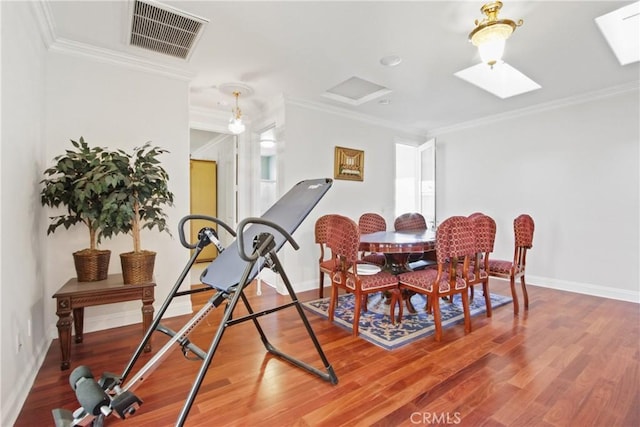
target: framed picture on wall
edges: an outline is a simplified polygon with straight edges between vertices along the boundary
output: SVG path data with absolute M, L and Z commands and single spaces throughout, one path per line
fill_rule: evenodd
M 365 151 L 336 146 L 335 148 L 334 171 L 334 178 L 337 179 L 346 180 L 363 181 L 364 177 L 364 152 Z

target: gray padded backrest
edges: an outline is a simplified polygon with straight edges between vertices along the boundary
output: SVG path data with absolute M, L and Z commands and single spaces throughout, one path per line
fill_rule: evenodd
M 261 218 L 275 223 L 292 235 L 295 231 L 332 185 L 332 180 L 327 178 L 322 179 L 306 180 L 298 183 L 265 212 Z M 233 241 L 205 270 L 200 278 L 202 283 L 220 290 L 225 291 L 239 283 L 248 263 L 239 256 L 237 240 Z M 251 224 L 244 232 L 244 246 L 249 256 L 252 251 L 254 237 L 263 232 L 271 233 L 275 237 L 276 251 L 280 249 L 286 240 L 277 230 L 262 224 Z M 247 280 L 252 280 L 258 273 L 260 263 L 256 263 Z

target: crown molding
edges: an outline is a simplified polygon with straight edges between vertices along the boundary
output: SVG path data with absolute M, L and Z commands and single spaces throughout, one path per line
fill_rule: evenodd
M 302 107 L 340 116 L 346 118 L 366 123 L 372 125 L 379 126 L 400 132 L 405 135 L 420 137 L 424 137 L 424 130 L 410 126 L 403 126 L 395 122 L 390 121 L 355 112 L 338 107 L 325 104 L 313 101 L 305 100 L 299 98 L 285 97 L 285 103 L 288 104 Z
M 40 34 L 46 48 L 51 52 L 73 55 L 126 67 L 132 69 L 162 75 L 180 80 L 189 81 L 195 77 L 195 73 L 183 68 L 174 67 L 128 54 L 60 37 L 56 36 L 56 30 L 50 7 L 46 0 L 33 1 L 31 9 L 40 29 Z
M 50 8 L 49 3 L 43 0 L 30 2 L 31 10 L 39 26 L 39 32 L 45 47 L 48 49 L 55 41 L 55 27 Z
M 67 39 L 57 38 L 50 47 L 48 51 L 78 56 L 122 66 L 132 69 L 161 75 L 186 81 L 190 81 L 196 74 L 188 70 L 169 66 L 127 54 Z
M 516 118 L 581 104 L 629 92 L 640 90 L 640 81 L 632 82 L 586 93 L 575 96 L 560 99 L 504 113 L 496 114 L 450 126 L 433 129 L 427 132 L 427 138 L 434 138 L 437 136 L 453 132 L 474 128 L 480 126 L 502 122 Z

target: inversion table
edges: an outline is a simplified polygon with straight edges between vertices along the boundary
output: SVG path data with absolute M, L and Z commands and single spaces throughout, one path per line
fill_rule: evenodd
M 105 418 L 113 414 L 123 419 L 131 417 L 142 404 L 142 400 L 133 393 L 178 344 L 184 355 L 192 354 L 203 361 L 176 422 L 176 426 L 183 426 L 226 328 L 249 320 L 253 322 L 267 351 L 333 384 L 337 384 L 338 380 L 317 339 L 276 253 L 287 241 L 297 250 L 298 246 L 291 235 L 332 185 L 332 179 L 316 179 L 299 182 L 259 218 L 250 217 L 240 222 L 236 232 L 229 226 L 217 218 L 199 215 L 190 215 L 179 221 L 179 238 L 184 247 L 195 250 L 121 375 L 105 373 L 97 381 L 87 366 L 79 366 L 70 374 L 69 381 L 80 405 L 77 410 L 56 409 L 52 411 L 56 427 L 85 426 L 102 427 Z M 276 349 L 268 340 L 258 321 L 260 317 L 292 306 L 296 309 L 323 364 L 323 371 Z M 291 302 L 266 310 L 254 313 L 244 292 L 263 266 L 267 266 L 280 275 L 291 298 Z M 215 293 L 208 301 L 177 333 L 160 324 L 162 317 L 175 297 L 202 291 L 211 289 Z M 222 318 L 208 350 L 204 351 L 189 341 L 188 337 L 195 327 L 213 310 L 227 301 Z M 207 244 L 215 244 L 220 252 L 199 278 L 206 288 L 186 291 L 177 291 L 200 253 Z M 193 244 L 185 241 L 184 224 L 193 219 L 209 220 L 219 225 L 236 238 L 228 248 L 223 248 L 214 229 L 207 226 L 200 230 L 197 243 Z M 129 378 L 134 366 L 155 330 L 172 337 L 135 375 Z M 232 314 L 241 299 L 249 313 L 235 319 Z

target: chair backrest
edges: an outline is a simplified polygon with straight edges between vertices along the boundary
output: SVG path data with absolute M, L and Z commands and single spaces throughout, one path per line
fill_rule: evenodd
M 534 229 L 534 222 L 531 216 L 526 214 L 522 214 L 515 218 L 514 222 L 515 244 L 516 246 L 523 247 L 530 249 L 532 245 Z
M 522 214 L 515 218 L 514 223 L 515 244 L 514 259 L 513 263 L 516 267 L 517 271 L 523 272 L 525 270 L 527 250 L 532 247 L 534 228 L 534 222 L 530 215 Z
M 358 220 L 358 224 L 361 234 L 368 234 L 380 231 L 386 231 L 386 222 L 384 218 L 380 215 L 376 213 L 363 213 Z
M 468 283 L 470 259 L 475 253 L 475 241 L 471 222 L 467 217 L 461 216 L 454 216 L 447 219 L 440 224 L 436 232 L 436 255 L 438 266 L 438 274 L 435 282 L 440 283 L 442 278 L 447 277 L 450 289 L 460 290 L 466 288 Z M 437 289 L 442 289 L 440 284 Z M 443 275 L 447 272 L 447 276 Z
M 319 244 L 320 248 L 320 255 L 319 262 L 323 261 L 325 257 L 325 248 L 329 240 L 329 233 L 330 225 L 333 220 L 337 215 L 335 214 L 329 214 L 321 216 L 317 219 L 315 225 L 314 229 L 315 243 Z
M 358 259 L 358 250 L 360 243 L 360 234 L 358 226 L 353 220 L 347 217 L 336 215 L 331 222 L 328 242 L 327 244 L 331 250 L 333 256 L 339 258 L 346 269 L 355 264 Z
M 474 213 L 468 217 L 471 222 L 473 228 L 476 248 L 476 254 L 471 260 L 474 267 L 474 276 L 472 280 L 472 284 L 478 283 L 483 280 L 480 270 L 489 271 L 489 258 L 494 249 L 495 238 L 496 234 L 496 222 L 490 217 L 481 213 Z M 477 273 L 475 268 L 479 268 Z
M 489 253 L 493 252 L 496 232 L 496 222 L 490 217 L 480 213 L 475 213 L 468 217 L 472 224 L 474 232 L 477 252 Z
M 467 259 L 475 254 L 476 248 L 474 233 L 472 223 L 467 217 L 461 216 L 453 216 L 448 218 L 440 224 L 436 232 L 436 254 L 438 264 L 442 265 L 454 260 Z
M 331 220 L 332 214 L 327 214 L 329 215 L 324 215 L 318 218 L 315 224 L 314 233 L 315 239 L 315 243 L 322 245 L 326 244 L 328 240 L 328 232 L 330 220 Z
M 423 215 L 419 213 L 404 213 L 396 218 L 394 222 L 394 227 L 396 231 L 413 230 L 426 230 L 427 228 L 426 221 Z

